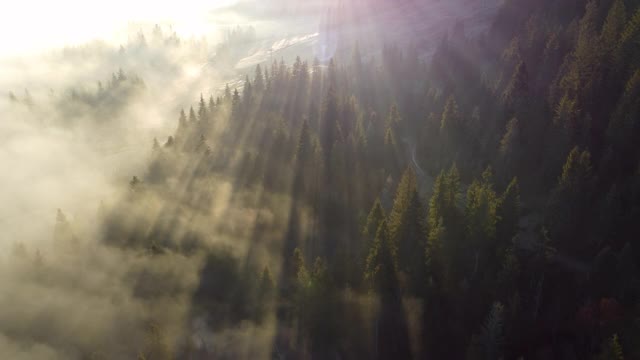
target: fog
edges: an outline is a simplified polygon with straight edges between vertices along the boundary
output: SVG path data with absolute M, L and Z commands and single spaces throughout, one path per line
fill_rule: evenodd
M 239 186 L 245 152 L 223 144 L 226 125 L 230 127 L 231 107 L 222 107 L 206 138 L 206 148 L 226 170 L 204 178 L 198 175 L 207 164 L 201 158 L 168 151 L 167 138 L 179 132 L 179 111 L 198 110 L 198 99 L 223 96 L 226 83 L 241 91 L 244 79 L 259 63 L 266 68 L 275 59 L 291 63 L 298 55 L 311 62 L 315 56 L 324 63 L 359 40 L 366 56 L 378 55 L 387 39 L 410 42 L 411 32 L 434 31 L 420 52 L 427 59 L 439 37 L 453 25 L 454 18 L 446 15 L 461 4 L 426 3 L 425 8 L 438 10 L 417 29 L 396 13 L 363 19 L 357 26 L 344 25 L 341 43 L 326 29 L 326 9 L 337 5 L 332 1 L 314 1 L 301 5 L 294 1 L 256 2 L 229 0 L 208 1 L 192 0 L 166 5 L 159 2 L 91 2 L 67 0 L 52 2 L 18 1 L 0 15 L 0 93 L 0 164 L 4 165 L 0 182 L 0 352 L 0 359 L 92 359 L 169 358 L 191 353 L 217 354 L 224 358 L 270 358 L 277 325 L 271 308 L 261 320 L 227 319 L 224 312 L 206 311 L 203 302 L 220 301 L 201 281 L 204 274 L 225 283 L 208 273 L 212 258 L 228 256 L 231 269 L 242 269 L 230 279 L 253 284 L 267 266 L 277 279 L 283 265 L 282 248 L 294 212 L 300 223 L 298 234 L 312 233 L 311 208 L 298 205 L 291 194 L 273 192 L 261 185 Z M 382 33 L 381 22 L 396 30 L 375 38 L 362 35 L 373 32 Z M 485 15 L 486 7 L 472 8 L 461 16 Z M 162 150 L 152 147 L 156 138 Z

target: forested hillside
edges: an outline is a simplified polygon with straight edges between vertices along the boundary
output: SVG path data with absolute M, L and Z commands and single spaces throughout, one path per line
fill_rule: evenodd
M 65 348 L 68 355 L 87 358 L 190 359 L 272 358 L 308 359 L 640 359 L 640 224 L 640 0 L 508 0 L 503 4 L 487 32 L 468 37 L 463 21 L 456 23 L 431 56 L 423 56 L 418 45 L 403 48 L 389 44 L 374 56 L 354 41 L 350 54 L 325 61 L 299 58 L 290 65 L 281 60 L 259 64 L 239 88 L 228 87 L 221 93 L 202 92 L 196 106 L 187 105 L 176 117 L 176 132 L 154 140 L 150 162 L 121 187 L 120 194 L 102 202 L 93 220 L 98 230 L 82 233 L 107 249 L 97 250 L 81 241 L 73 223 L 59 210 L 53 241 L 65 255 L 48 254 L 16 244 L 14 251 L 19 277 L 42 283 L 66 276 L 47 269 L 47 256 L 62 261 L 75 252 L 83 255 L 83 264 L 132 263 L 132 271 L 110 270 L 131 286 L 131 299 L 113 295 L 112 304 L 145 309 L 144 316 L 115 320 L 110 339 L 53 337 L 46 328 L 34 334 L 17 324 L 2 332 L 13 338 L 27 338 Z M 112 104 L 90 94 L 73 95 L 97 111 Z M 100 91 L 113 91 L 127 76 L 122 73 Z M 142 79 L 132 78 L 133 90 L 142 84 Z M 109 260 L 101 260 L 101 251 L 109 251 Z M 34 315 L 30 326 L 43 323 Z

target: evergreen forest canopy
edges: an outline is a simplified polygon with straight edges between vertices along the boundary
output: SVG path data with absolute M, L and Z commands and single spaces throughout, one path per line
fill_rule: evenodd
M 429 57 L 423 55 L 418 44 L 405 47 L 390 44 L 376 52 L 354 42 L 327 61 L 300 57 L 290 64 L 280 59 L 260 64 L 239 84 L 193 96 L 197 102 L 176 114 L 175 132 L 152 141 L 150 159 L 108 199 L 94 205 L 97 210 L 82 226 L 58 209 L 50 243 L 37 247 L 16 239 L 0 274 L 7 290 L 0 294 L 0 323 L 0 355 L 13 358 L 146 359 L 278 358 L 315 359 L 640 359 L 640 224 L 640 120 L 640 0 L 507 0 L 502 4 L 488 29 L 479 35 L 467 36 L 464 21 L 456 23 Z M 121 71 L 96 92 L 74 92 L 63 103 L 104 114 L 146 89 L 144 79 Z M 30 106 L 31 100 L 10 95 L 14 106 Z

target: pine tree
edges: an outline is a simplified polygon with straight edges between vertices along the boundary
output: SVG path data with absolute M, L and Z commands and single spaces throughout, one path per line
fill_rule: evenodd
M 597 96 L 596 92 L 602 81 L 602 56 L 603 58 L 602 47 L 597 31 L 598 15 L 598 10 L 596 1 L 592 0 L 587 3 L 585 12 L 579 24 L 578 37 L 575 48 L 570 57 L 571 61 L 567 72 L 560 82 L 563 96 L 568 97 L 569 101 L 576 101 L 575 108 L 585 113 L 592 109 Z M 584 130 L 583 124 L 575 124 L 574 131 L 580 132 Z
M 484 172 L 481 181 L 474 180 L 468 188 L 465 213 L 466 219 L 468 236 L 472 238 L 477 237 L 481 237 L 480 243 L 487 241 L 491 238 L 495 237 L 495 228 L 497 221 L 496 215 L 497 197 L 492 184 L 492 173 L 489 167 Z
M 208 148 L 205 137 L 202 133 L 195 148 L 196 153 L 197 152 L 201 152 L 204 151 Z
M 239 120 L 238 119 L 240 115 L 241 99 L 239 93 L 237 89 L 234 89 L 234 90 L 231 101 L 232 111 L 232 116 L 231 114 L 232 119 L 237 120 Z
M 197 118 L 194 110 L 193 107 L 190 107 L 189 116 L 189 122 L 193 124 L 193 123 L 197 122 Z
M 460 197 L 460 175 L 458 170 L 456 164 L 453 164 L 449 170 L 447 174 L 446 180 L 447 184 L 447 191 L 446 195 L 449 209 L 448 210 L 453 214 L 448 214 L 453 217 L 456 211 L 457 207 Z
M 627 23 L 618 41 L 618 45 L 615 52 L 616 64 L 618 71 L 624 74 L 635 71 L 640 67 L 640 52 L 637 47 L 637 40 L 640 35 L 640 8 L 635 10 L 635 11 L 631 19 Z
M 460 180 L 457 168 L 454 164 L 448 172 L 442 171 L 436 179 L 434 183 L 433 193 L 429 203 L 429 210 L 428 223 L 429 227 L 436 227 L 442 216 L 444 220 L 445 227 L 455 226 L 459 216 L 457 207 L 460 199 Z
M 430 227 L 427 239 L 427 244 L 425 250 L 425 259 L 426 271 L 431 281 L 433 281 L 436 286 L 443 286 L 446 279 L 444 255 L 443 254 L 443 244 L 446 240 L 446 229 L 443 222 L 444 222 L 442 217 L 440 217 L 435 226 Z
M 506 176 L 517 173 L 523 159 L 522 136 L 522 131 L 518 118 L 512 118 L 507 124 L 506 131 L 500 142 L 500 146 L 499 151 L 501 159 L 504 165 L 504 171 Z
M 339 116 L 338 101 L 337 96 L 333 88 L 330 87 L 325 99 L 322 118 L 321 133 L 323 150 L 325 154 L 326 160 L 330 159 L 332 146 L 339 139 L 338 114 Z
M 300 169 L 308 162 L 313 151 L 311 141 L 308 122 L 305 120 L 302 125 L 296 146 L 295 156 L 296 168 Z
M 293 192 L 294 196 L 300 196 L 305 193 L 309 193 L 311 171 L 310 166 L 312 166 L 313 150 L 307 121 L 305 120 L 302 125 L 296 146 L 294 162 L 294 187 Z
M 447 101 L 440 122 L 440 136 L 439 140 L 440 146 L 438 157 L 440 160 L 440 165 L 452 160 L 454 161 L 458 160 L 458 155 L 463 148 L 463 140 L 462 133 L 463 129 L 461 116 L 459 112 L 457 103 L 453 96 L 450 96 Z
M 424 266 L 425 262 L 424 258 L 425 240 L 426 236 L 423 223 L 423 207 L 417 189 L 417 182 L 415 173 L 411 167 L 407 167 L 398 186 L 392 209 L 389 218 L 389 233 L 393 242 L 398 249 L 398 257 L 401 270 L 409 276 L 410 284 L 411 288 L 415 291 L 419 290 L 424 274 Z
M 390 108 L 388 116 L 387 115 L 386 126 L 388 128 L 392 127 L 390 128 L 398 129 L 402 121 L 397 105 L 397 104 L 393 103 Z
M 427 219 L 429 232 L 428 242 L 435 242 L 442 245 L 442 254 L 439 258 L 441 262 L 436 268 L 441 268 L 439 276 L 440 280 L 444 279 L 445 273 L 448 280 L 457 281 L 459 273 L 463 271 L 468 265 L 465 260 L 465 256 L 467 249 L 463 247 L 464 225 L 458 205 L 460 198 L 460 178 L 456 167 L 454 164 L 448 172 L 442 171 L 436 179 L 434 184 L 433 193 L 429 203 L 429 210 Z M 436 255 L 427 255 L 432 257 Z M 429 265 L 432 267 L 436 265 Z
M 167 140 L 164 145 L 165 149 L 166 148 L 172 147 L 174 143 L 174 139 L 173 136 L 169 136 L 167 139 Z
M 296 278 L 298 283 L 306 286 L 310 280 L 310 276 L 305 263 L 304 257 L 301 250 L 299 248 L 295 248 L 293 255 L 293 259 L 292 263 L 293 267 L 292 272 L 293 276 Z
M 384 169 L 395 176 L 400 170 L 399 157 L 399 153 L 393 128 L 388 127 L 385 132 L 384 136 L 383 149 L 383 161 Z
M 260 64 L 256 65 L 256 66 L 254 78 L 254 85 L 253 83 L 256 93 L 258 93 L 259 94 L 263 92 L 265 88 L 265 84 L 264 77 L 262 73 L 262 68 L 261 70 Z
M 312 66 L 311 82 L 310 97 L 312 101 L 319 101 L 322 95 L 322 72 L 319 60 L 315 57 Z M 320 102 L 316 102 L 317 105 Z
M 547 214 L 547 222 L 551 239 L 559 250 L 570 256 L 583 256 L 589 253 L 592 249 L 587 238 L 588 234 L 583 224 L 588 223 L 588 216 L 590 209 L 590 198 L 592 194 L 593 182 L 591 162 L 591 155 L 587 150 L 581 151 L 576 147 L 569 153 L 557 185 L 553 191 L 549 202 Z
M 612 54 L 618 43 L 626 22 L 626 8 L 623 0 L 615 0 L 609 11 L 602 29 L 601 34 L 602 43 L 605 48 L 603 53 Z
M 206 122 L 208 118 L 207 107 L 202 94 L 201 94 L 199 103 L 198 114 L 198 119 L 201 121 Z
M 375 237 L 378 228 L 383 220 L 385 220 L 385 213 L 383 209 L 379 199 L 376 200 L 367 217 L 367 221 L 363 230 L 363 234 L 369 241 L 373 241 Z
M 558 186 L 561 191 L 570 191 L 576 194 L 583 193 L 587 188 L 590 181 L 592 168 L 591 165 L 591 154 L 586 150 L 580 152 L 580 148 L 576 147 L 569 153 L 566 162 L 562 169 L 562 173 L 559 179 Z
M 600 360 L 624 360 L 624 357 L 621 344 L 620 345 L 619 339 L 617 334 L 614 334 L 610 339 L 606 340 L 605 344 L 604 349 L 598 358 Z
M 637 70 L 631 77 L 627 83 L 624 92 L 620 98 L 608 124 L 607 137 L 612 147 L 614 157 L 611 161 L 619 165 L 617 170 L 622 170 L 628 174 L 636 169 L 639 152 L 636 145 L 640 137 L 640 122 L 638 118 L 640 115 L 640 105 L 637 100 L 640 95 L 640 70 Z
M 396 293 L 397 285 L 397 249 L 390 237 L 389 231 L 386 220 L 383 220 L 377 232 L 374 243 L 369 252 L 365 268 L 365 280 L 375 289 L 380 293 L 388 296 Z
M 243 90 L 242 99 L 247 106 L 253 102 L 253 88 L 250 80 L 249 79 L 248 74 L 245 78 L 245 80 Z
M 57 209 L 56 219 L 56 223 L 54 229 L 54 239 L 57 243 L 64 242 L 70 242 L 76 240 L 70 223 L 65 215 L 61 209 Z
M 499 200 L 499 204 L 497 210 L 497 216 L 498 220 L 497 227 L 497 236 L 499 243 L 498 252 L 501 253 L 505 251 L 506 247 L 517 233 L 520 214 L 520 192 L 517 178 L 514 177 L 509 184 Z
M 498 202 L 495 191 L 493 190 L 491 169 L 487 168 L 483 174 L 481 182 L 475 179 L 468 189 L 465 212 L 466 234 L 468 241 L 468 247 L 472 250 L 475 257 L 473 272 L 474 276 L 480 268 L 484 268 L 484 264 L 491 264 L 493 259 L 493 255 L 496 245 L 495 239 L 496 235 L 496 227 L 498 219 L 496 214 Z
M 430 229 L 436 228 L 441 221 L 443 216 L 445 215 L 446 209 L 449 206 L 446 195 L 447 189 L 446 175 L 444 169 L 436 178 L 434 185 L 433 192 L 429 204 L 428 225 Z
M 417 197 L 417 182 L 415 173 L 411 167 L 407 167 L 399 183 L 397 188 L 393 206 L 389 218 L 389 224 L 388 224 L 391 237 L 395 240 L 399 240 L 399 236 L 402 231 L 403 222 L 408 220 L 404 218 L 411 202 L 412 202 L 414 197 Z
M 232 99 L 232 94 L 229 86 L 228 83 L 225 86 L 224 94 L 223 99 L 226 103 L 229 103 Z
M 211 118 L 215 112 L 216 105 L 212 94 L 210 97 L 208 101 L 208 112 L 210 115 Z
M 457 103 L 453 95 L 448 98 L 442 115 L 440 129 L 441 127 L 441 131 L 454 132 L 461 124 L 460 113 L 459 115 Z
M 515 111 L 521 110 L 524 105 L 528 102 L 529 90 L 529 77 L 526 65 L 523 61 L 521 61 L 516 67 L 509 83 L 503 94 L 503 100 L 508 108 L 510 108 Z

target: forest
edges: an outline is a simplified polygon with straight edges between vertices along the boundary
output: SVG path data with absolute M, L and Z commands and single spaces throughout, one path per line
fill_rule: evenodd
M 427 57 L 418 41 L 407 46 L 389 43 L 375 52 L 357 39 L 345 39 L 331 58 L 298 56 L 291 63 L 279 58 L 257 64 L 242 80 L 187 95 L 182 110 L 171 113 L 173 131 L 143 143 L 150 155 L 131 175 L 117 180 L 114 192 L 88 206 L 96 210 L 72 217 L 59 208 L 46 246 L 14 238 L 0 269 L 0 356 L 19 359 L 529 359 L 640 359 L 640 226 L 640 160 L 640 0 L 504 0 L 485 31 L 471 35 L 462 19 L 454 23 Z M 66 125 L 86 120 L 87 113 L 100 117 L 99 126 L 153 85 L 126 69 L 119 69 L 96 90 L 74 90 L 54 102 Z M 37 112 L 37 100 L 9 93 L 10 107 Z M 232 51 L 234 39 L 257 35 L 239 30 L 220 49 Z M 325 31 L 339 24 L 328 19 Z

